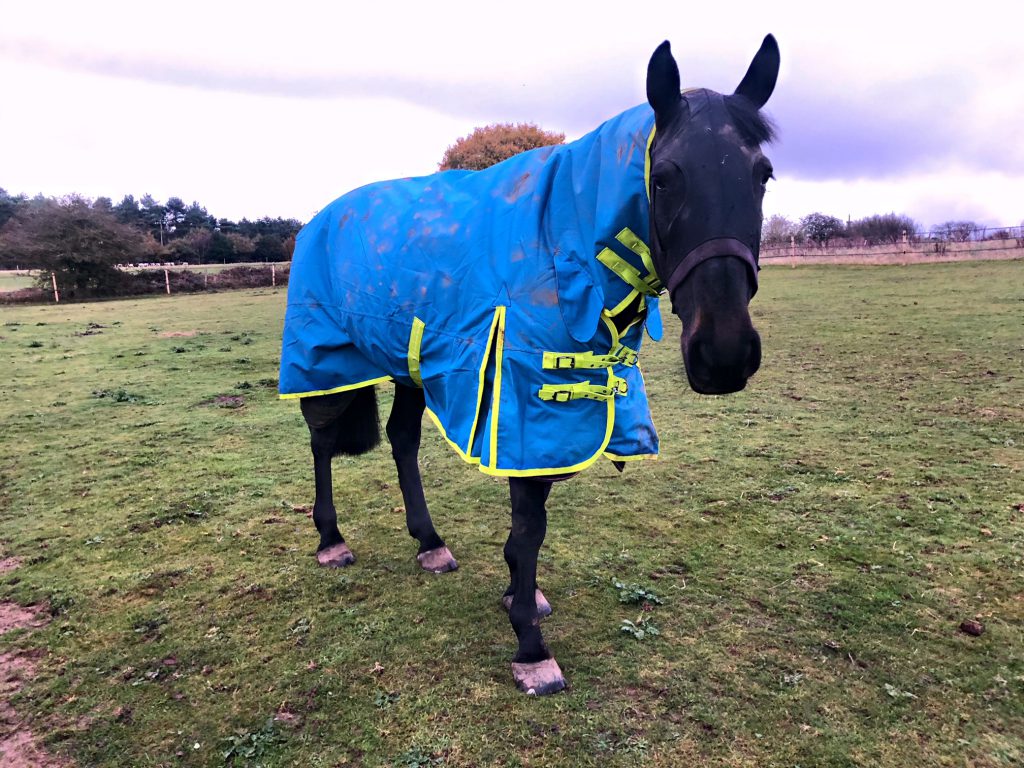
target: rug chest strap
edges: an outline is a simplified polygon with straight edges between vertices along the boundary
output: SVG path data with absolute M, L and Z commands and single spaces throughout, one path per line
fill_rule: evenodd
M 587 369 L 610 368 L 618 364 L 633 365 L 636 361 L 636 353 L 620 344 L 617 349 L 607 355 L 599 355 L 592 352 L 570 353 L 544 352 L 542 365 L 543 369 L 553 370 L 570 369 Z
M 613 376 L 610 385 L 593 385 L 589 381 L 570 385 L 543 385 L 537 394 L 542 400 L 557 402 L 568 402 L 572 400 L 587 399 L 607 401 L 617 396 L 622 396 L 628 394 L 628 384 L 625 379 Z

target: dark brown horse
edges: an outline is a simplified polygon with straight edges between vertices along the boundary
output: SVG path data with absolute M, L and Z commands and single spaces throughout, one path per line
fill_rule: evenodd
M 742 390 L 761 363 L 760 339 L 751 322 L 747 306 L 756 291 L 763 195 L 773 167 L 760 148 L 774 137 L 771 125 L 760 111 L 775 87 L 780 59 L 775 39 L 767 36 L 734 93 L 726 95 L 699 88 L 681 93 L 679 72 L 667 41 L 657 48 L 649 63 L 646 90 L 656 129 L 648 146 L 647 190 L 642 198 L 650 224 L 647 254 L 653 263 L 651 288 L 667 287 L 673 311 L 682 321 L 681 351 L 689 386 L 698 393 L 720 395 Z M 551 610 L 536 584 L 537 558 L 547 530 L 545 504 L 554 481 L 564 477 L 509 475 L 512 517 L 511 530 L 504 552 L 511 579 L 503 599 L 519 644 L 512 665 L 516 685 L 528 693 L 545 694 L 563 689 L 566 681 L 542 637 L 539 619 Z M 313 517 L 320 539 L 317 555 L 321 565 L 340 568 L 356 561 L 338 528 L 332 495 L 331 456 L 366 452 L 379 442 L 376 396 L 372 384 L 379 378 L 325 394 L 305 392 L 301 400 L 302 412 L 310 429 L 316 489 Z M 423 388 L 402 383 L 396 378 L 394 404 L 386 425 L 405 504 L 408 531 L 419 543 L 417 559 L 424 569 L 439 574 L 457 568 L 455 559 L 435 529 L 424 496 L 417 459 L 425 401 Z M 647 311 L 639 294 L 634 301 L 616 306 L 612 335 L 616 340 Z M 615 393 L 602 392 L 599 396 L 613 400 Z

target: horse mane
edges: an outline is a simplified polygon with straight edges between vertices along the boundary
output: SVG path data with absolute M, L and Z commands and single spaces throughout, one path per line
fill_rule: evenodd
M 777 129 L 774 123 L 767 115 L 763 113 L 747 97 L 737 94 L 731 94 L 723 97 L 727 109 L 744 139 L 754 144 L 771 143 L 778 137 Z

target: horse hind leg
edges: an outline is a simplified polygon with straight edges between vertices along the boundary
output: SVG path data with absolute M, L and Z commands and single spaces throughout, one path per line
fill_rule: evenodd
M 337 515 L 333 499 L 331 460 L 333 456 L 341 454 L 356 455 L 371 450 L 380 440 L 375 390 L 371 387 L 327 395 L 304 398 L 300 400 L 302 413 L 310 432 L 314 464 L 315 494 L 313 519 L 320 536 L 317 557 L 319 564 L 326 567 L 343 567 L 355 563 L 355 556 L 348 547 L 337 525 Z
M 435 529 L 425 500 L 418 463 L 418 453 L 421 437 L 422 416 L 425 408 L 424 390 L 405 386 L 396 383 L 394 403 L 386 427 L 386 433 L 391 444 L 405 506 L 408 533 L 419 542 L 417 560 L 423 569 L 435 573 L 441 573 L 457 569 L 457 562 Z

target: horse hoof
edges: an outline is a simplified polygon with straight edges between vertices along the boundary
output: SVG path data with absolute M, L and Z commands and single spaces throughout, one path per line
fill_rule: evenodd
M 535 596 L 538 618 L 544 618 L 552 614 L 552 607 L 538 587 L 535 592 Z M 506 611 L 510 611 L 513 598 L 513 595 L 506 595 L 502 597 L 502 605 Z
M 529 663 L 512 663 L 513 676 L 519 689 L 529 695 L 547 695 L 555 693 L 565 688 L 566 683 L 559 666 L 553 657 L 539 662 Z
M 355 556 L 348 547 L 346 543 L 337 543 L 315 553 L 319 564 L 324 567 L 337 568 L 345 567 L 355 562 Z
M 423 570 L 434 573 L 443 573 L 456 570 L 458 566 L 457 562 L 452 555 L 450 551 L 446 546 L 443 546 L 418 554 L 416 558 Z

